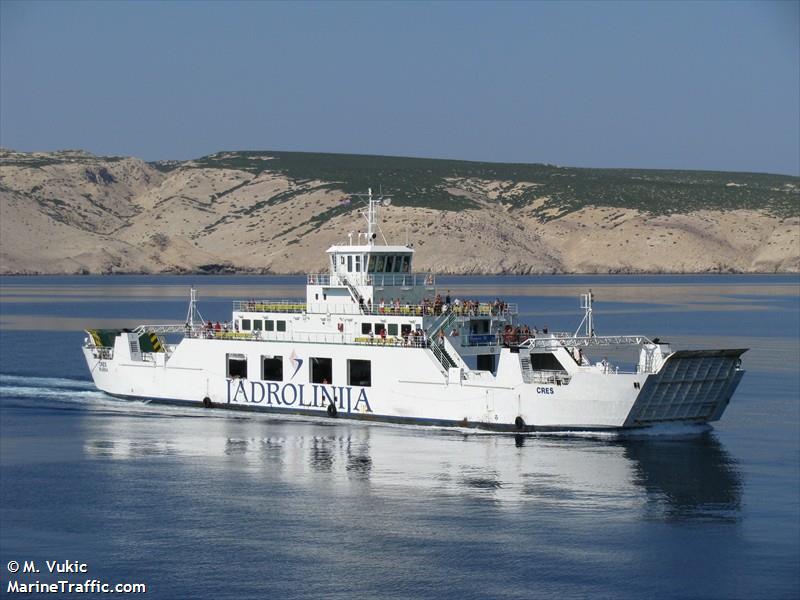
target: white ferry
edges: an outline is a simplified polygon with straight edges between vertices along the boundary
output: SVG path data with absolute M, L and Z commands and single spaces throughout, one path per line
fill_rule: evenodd
M 664 422 L 704 423 L 720 419 L 744 373 L 740 357 L 747 349 L 671 350 L 670 345 L 641 335 L 598 336 L 594 333 L 591 292 L 582 296 L 584 319 L 575 333 L 532 331 L 517 325 L 518 306 L 498 301 L 487 303 L 443 298 L 432 273 L 413 273 L 414 249 L 409 245 L 378 244 L 378 209 L 391 203 L 387 197 L 373 197 L 371 189 L 365 199 L 366 232 L 349 235 L 348 243 L 328 248 L 328 273 L 308 274 L 305 301 L 251 300 L 234 302 L 230 327 L 210 326 L 199 314 L 193 289 L 185 324 L 142 325 L 133 330 L 89 330 L 82 350 L 97 388 L 114 396 L 204 407 L 300 414 L 304 416 L 524 432 L 543 430 L 597 430 L 647 427 Z M 599 358 L 612 348 L 630 350 L 633 354 L 627 371 Z

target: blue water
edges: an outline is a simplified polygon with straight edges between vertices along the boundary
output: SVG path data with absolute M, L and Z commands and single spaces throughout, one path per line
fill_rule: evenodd
M 597 329 L 602 333 L 643 333 L 681 344 L 752 348 L 744 357 L 745 377 L 722 421 L 709 428 L 671 428 L 636 436 L 537 435 L 520 437 L 407 427 L 323 422 L 166 407 L 115 400 L 93 389 L 79 350 L 84 328 L 99 319 L 184 320 L 186 299 L 158 292 L 161 288 L 199 286 L 203 315 L 213 320 L 230 318 L 230 300 L 254 296 L 253 288 L 302 289 L 302 278 L 232 277 L 119 277 L 5 278 L 0 279 L 0 589 L 6 594 L 8 561 L 67 559 L 89 563 L 89 576 L 108 582 L 144 582 L 153 598 L 798 598 L 800 591 L 800 286 L 796 276 L 682 276 L 446 278 L 438 282 L 463 297 L 502 298 L 519 304 L 523 321 L 573 331 L 580 320 L 575 289 L 595 288 Z M 53 579 L 42 573 L 14 576 L 19 582 Z

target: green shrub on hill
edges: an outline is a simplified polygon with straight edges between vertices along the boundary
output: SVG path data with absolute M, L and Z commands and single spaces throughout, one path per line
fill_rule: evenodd
M 529 206 L 534 200 L 547 198 L 533 211 L 541 218 L 547 219 L 583 208 L 588 205 L 635 209 L 654 214 L 684 213 L 702 209 L 721 210 L 748 209 L 761 210 L 784 218 L 800 214 L 800 178 L 771 174 L 631 169 L 587 169 L 538 164 L 493 163 L 400 157 L 293 152 L 248 151 L 218 153 L 191 162 L 195 167 L 236 169 L 258 174 L 264 171 L 278 172 L 296 182 L 317 181 L 329 183 L 348 194 L 363 193 L 368 187 L 381 188 L 392 195 L 396 204 L 455 211 L 478 207 L 478 203 L 469 198 L 450 194 L 446 189 L 453 186 L 452 179 L 467 179 L 536 184 L 508 195 L 501 192 L 498 201 L 517 209 Z

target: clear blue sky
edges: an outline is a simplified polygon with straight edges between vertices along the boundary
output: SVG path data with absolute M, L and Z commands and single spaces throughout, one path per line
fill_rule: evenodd
M 800 2 L 622 2 L 464 3 L 54 2 L 0 0 L 0 145 L 21 150 L 86 149 L 95 153 L 133 155 L 148 159 L 186 159 L 222 150 L 243 149 L 298 150 L 436 157 L 585 166 L 710 169 L 800 174 Z

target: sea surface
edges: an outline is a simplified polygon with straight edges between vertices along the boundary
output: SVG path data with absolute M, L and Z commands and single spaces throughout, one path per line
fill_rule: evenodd
M 84 328 L 184 321 L 190 284 L 198 288 L 200 310 L 207 319 L 228 321 L 233 299 L 302 297 L 305 280 L 295 277 L 3 277 L 0 283 L 0 595 L 7 595 L 9 582 L 99 579 L 108 583 L 146 583 L 148 598 L 412 598 L 416 599 L 553 598 L 743 598 L 788 599 L 800 597 L 800 282 L 797 276 L 584 276 L 439 278 L 439 287 L 460 298 L 501 299 L 519 304 L 523 324 L 575 331 L 582 317 L 577 294 L 593 289 L 597 334 L 634 333 L 669 341 L 673 346 L 751 348 L 742 358 L 747 372 L 723 419 L 711 427 L 670 427 L 635 435 L 546 434 L 519 436 L 256 415 L 170 407 L 114 399 L 94 389 L 80 351 Z M 86 562 L 88 574 L 48 575 L 44 560 Z M 34 561 L 41 573 L 8 573 L 8 561 Z

